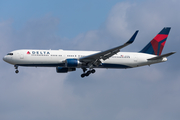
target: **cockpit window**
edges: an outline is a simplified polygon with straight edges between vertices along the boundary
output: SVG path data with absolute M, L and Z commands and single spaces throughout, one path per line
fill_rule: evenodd
M 9 53 L 6 55 L 13 55 L 13 53 Z

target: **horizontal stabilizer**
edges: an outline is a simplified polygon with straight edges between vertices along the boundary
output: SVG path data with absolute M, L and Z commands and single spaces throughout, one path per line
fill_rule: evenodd
M 155 57 L 148 59 L 149 60 L 156 60 L 161 59 L 165 57 L 167 57 L 177 52 L 172 52 L 170 53 L 169 53 Z

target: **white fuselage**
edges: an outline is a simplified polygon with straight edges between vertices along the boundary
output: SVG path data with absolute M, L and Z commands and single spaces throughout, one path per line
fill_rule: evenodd
M 86 56 L 100 52 L 101 51 L 80 51 L 60 50 L 31 50 L 25 49 L 23 50 L 19 50 L 13 51 L 12 50 L 11 55 L 7 55 L 2 59 L 5 61 L 11 64 L 21 66 L 26 66 L 45 67 L 66 67 L 64 63 L 65 60 L 68 59 L 77 59 L 77 60 L 82 57 Z M 163 62 L 167 61 L 167 58 L 165 58 L 158 60 L 146 60 L 153 57 L 156 57 L 156 55 L 142 53 L 132 52 L 120 52 L 106 60 L 101 60 L 102 64 L 98 66 L 95 66 L 95 68 L 131 68 L 136 67 L 153 64 L 156 63 Z M 89 67 L 87 66 L 83 66 L 80 64 L 76 67 L 78 68 L 85 67 Z

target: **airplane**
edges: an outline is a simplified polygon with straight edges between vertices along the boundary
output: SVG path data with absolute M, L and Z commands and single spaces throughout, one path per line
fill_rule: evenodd
M 80 68 L 84 71 L 81 75 L 82 78 L 91 74 L 96 73 L 95 68 L 112 68 L 120 69 L 133 68 L 153 64 L 167 61 L 167 57 L 175 53 L 176 52 L 172 52 L 165 54 L 161 55 L 163 49 L 167 39 L 169 33 L 171 28 L 169 27 L 164 27 L 143 49 L 138 52 L 120 52 L 121 49 L 133 43 L 138 33 L 138 29 L 127 42 L 122 45 L 103 51 L 83 51 L 61 50 L 63 49 L 57 50 L 48 50 L 30 49 L 26 49 L 16 50 L 9 53 L 5 56 L 3 58 L 4 61 L 15 66 L 15 73 L 19 73 L 18 67 L 20 66 L 33 67 L 56 67 L 56 72 L 59 73 L 65 73 L 73 71 L 76 71 L 77 68 Z

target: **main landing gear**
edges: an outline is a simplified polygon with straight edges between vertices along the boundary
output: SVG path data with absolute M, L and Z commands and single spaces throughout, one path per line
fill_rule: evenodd
M 85 73 L 81 74 L 81 77 L 84 78 L 85 76 L 89 76 L 91 73 L 95 73 L 96 72 L 95 69 L 91 69 L 87 71 L 87 69 L 86 68 L 82 68 L 83 69 L 83 71 Z M 87 72 L 86 71 L 87 71 Z
M 19 66 L 15 65 L 14 66 L 16 70 L 15 71 L 16 74 L 19 73 L 18 67 Z

